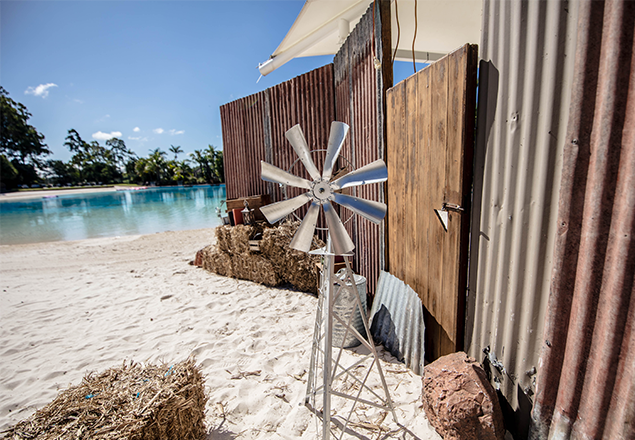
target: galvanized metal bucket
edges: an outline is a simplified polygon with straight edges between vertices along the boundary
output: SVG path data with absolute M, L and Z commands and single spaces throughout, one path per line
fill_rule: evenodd
M 363 319 L 357 304 L 354 294 L 359 295 L 364 312 L 364 316 L 367 316 L 366 278 L 357 274 L 353 274 L 356 289 L 341 289 L 341 292 L 334 304 L 334 311 L 346 324 L 354 310 L 354 314 L 351 323 L 352 327 L 365 338 L 367 337 Z M 346 327 L 336 320 L 334 320 L 333 329 L 333 347 L 340 347 L 346 331 Z M 344 348 L 351 348 L 359 345 L 362 343 L 354 336 L 353 329 L 349 330 L 343 345 Z M 334 284 L 336 291 L 342 284 L 346 276 L 346 270 L 342 269 L 337 272 Z M 349 286 L 351 282 L 346 282 Z

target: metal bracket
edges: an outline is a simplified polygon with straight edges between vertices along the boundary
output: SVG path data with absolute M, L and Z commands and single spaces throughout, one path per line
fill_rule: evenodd
M 444 202 L 443 202 L 441 210 L 434 209 L 435 212 L 441 223 L 443 227 L 446 232 L 448 231 L 449 212 L 451 211 L 460 213 L 465 211 L 460 205 Z
M 447 211 L 464 212 L 464 209 L 460 206 L 459 205 L 446 202 L 443 202 L 442 207 L 442 211 Z

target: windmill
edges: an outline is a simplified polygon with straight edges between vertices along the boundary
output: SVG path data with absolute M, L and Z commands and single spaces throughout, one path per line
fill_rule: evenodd
M 358 294 L 348 256 L 355 247 L 332 203 L 336 203 L 379 225 L 386 213 L 386 204 L 343 194 L 342 189 L 387 181 L 387 171 L 385 163 L 380 159 L 340 177 L 333 177 L 334 168 L 349 129 L 347 124 L 334 120 L 331 127 L 322 174 L 318 171 L 301 128 L 298 124 L 284 133 L 312 180 L 303 179 L 261 160 L 261 178 L 266 181 L 299 188 L 307 190 L 301 195 L 259 208 L 271 225 L 291 214 L 308 203 L 309 207 L 290 244 L 290 248 L 323 256 L 323 266 L 306 398 L 305 403 L 317 414 L 315 398 L 319 393 L 323 395 L 322 416 L 322 439 L 331 438 L 331 396 L 349 399 L 353 404 L 340 432 L 343 437 L 356 405 L 361 402 L 391 412 L 393 419 L 397 421 L 386 383 L 368 325 L 365 309 Z M 350 331 L 370 352 L 365 358 L 346 369 L 342 364 L 343 343 Z M 361 313 L 366 336 L 362 336 L 352 324 L 353 313 L 346 320 L 335 311 L 334 304 L 346 292 L 354 300 L 353 311 Z M 310 250 L 321 206 L 328 228 L 327 247 L 311 251 Z M 333 383 L 345 377 L 357 383 L 358 391 L 356 395 L 334 390 Z M 381 397 L 367 385 L 367 379 L 374 366 L 379 374 L 385 397 Z M 333 353 L 333 324 L 343 326 L 345 333 L 334 362 Z M 346 270 L 343 279 L 336 279 L 334 272 L 334 256 L 345 256 Z M 368 357 L 373 359 L 363 380 L 352 374 Z M 318 385 L 317 372 L 322 367 L 322 385 Z M 373 400 L 363 398 L 361 393 L 365 390 L 371 394 Z

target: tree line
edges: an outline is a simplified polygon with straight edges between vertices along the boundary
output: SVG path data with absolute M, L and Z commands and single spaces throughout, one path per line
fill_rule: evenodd
M 97 141 L 86 142 L 75 129 L 68 130 L 64 145 L 73 154 L 68 162 L 46 158 L 52 153 L 44 142 L 44 136 L 28 123 L 31 115 L 24 105 L 11 99 L 6 91 L 0 85 L 0 117 L 1 121 L 0 142 L 0 181 L 3 191 L 21 187 L 48 184 L 56 186 L 71 186 L 93 184 L 131 183 L 147 185 L 151 184 L 162 185 L 224 183 L 223 152 L 208 144 L 207 149 L 196 150 L 184 159 L 180 160 L 178 156 L 184 152 L 180 146 L 170 145 L 169 150 L 173 157 L 159 148 L 151 150 L 146 157 L 139 157 L 127 147 L 122 139 L 114 138 L 107 140 L 103 146 Z

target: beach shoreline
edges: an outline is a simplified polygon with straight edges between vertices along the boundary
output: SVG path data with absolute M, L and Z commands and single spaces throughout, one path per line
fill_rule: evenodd
M 102 193 L 114 192 L 118 189 L 114 186 L 112 187 L 89 188 L 73 189 L 38 190 L 28 191 L 23 191 L 0 193 L 0 201 L 5 200 L 9 200 L 13 201 L 27 199 L 34 199 L 46 197 L 52 197 L 76 194 Z
M 0 432 L 27 417 L 54 399 L 59 390 L 80 382 L 83 376 L 91 372 L 100 372 L 128 361 L 159 363 L 180 361 L 193 354 L 202 368 L 209 395 L 206 422 L 212 438 L 316 438 L 318 419 L 303 405 L 317 299 L 312 295 L 287 289 L 270 288 L 250 282 L 217 276 L 189 264 L 197 251 L 214 242 L 214 228 L 74 241 L 0 246 L 0 369 Z M 394 438 L 440 439 L 429 425 L 421 408 L 421 377 L 415 375 L 388 354 L 384 353 L 386 379 L 403 428 Z M 362 409 L 359 416 L 373 424 L 382 415 L 373 409 Z M 399 430 L 389 415 L 382 424 L 388 429 Z M 364 437 L 377 437 L 372 431 L 362 430 Z

